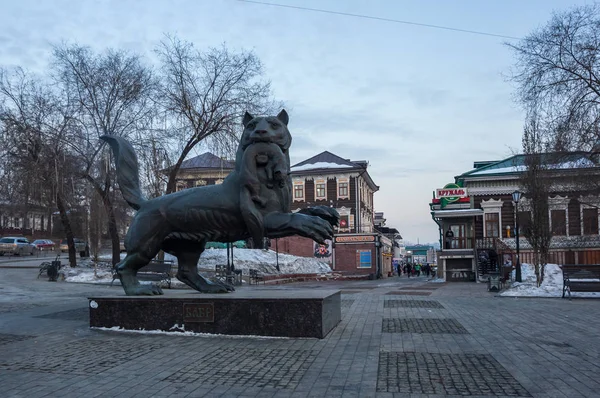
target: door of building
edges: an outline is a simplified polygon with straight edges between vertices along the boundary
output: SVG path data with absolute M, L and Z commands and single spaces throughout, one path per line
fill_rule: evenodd
M 467 248 L 466 241 L 466 224 L 450 224 L 450 230 L 452 231 L 453 235 L 451 246 L 452 249 L 463 249 Z

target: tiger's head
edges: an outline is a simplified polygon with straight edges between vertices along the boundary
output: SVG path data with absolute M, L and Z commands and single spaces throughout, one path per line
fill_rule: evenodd
M 244 152 L 249 146 L 255 143 L 273 143 L 279 146 L 286 157 L 289 165 L 289 155 L 288 151 L 292 142 L 292 138 L 287 126 L 289 119 L 287 112 L 283 110 L 276 116 L 267 116 L 255 117 L 246 111 L 242 121 L 244 129 L 236 155 L 236 169 L 241 165 Z

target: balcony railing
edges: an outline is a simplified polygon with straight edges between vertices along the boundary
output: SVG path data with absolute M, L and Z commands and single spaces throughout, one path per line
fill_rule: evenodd
M 467 237 L 456 237 L 452 238 L 445 238 L 445 245 L 444 250 L 463 249 L 473 249 L 473 238 Z

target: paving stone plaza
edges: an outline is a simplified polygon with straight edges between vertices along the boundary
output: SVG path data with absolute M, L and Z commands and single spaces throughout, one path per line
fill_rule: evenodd
M 244 287 L 241 289 L 340 289 L 342 293 L 342 322 L 324 339 L 261 338 L 222 336 L 182 336 L 89 330 L 87 296 L 122 294 L 120 286 L 110 287 L 86 284 L 52 283 L 37 277 L 36 269 L 0 268 L 0 395 L 4 397 L 374 397 L 429 397 L 452 396 L 493 397 L 600 397 L 600 300 L 500 298 L 488 292 L 483 284 L 432 284 L 421 278 L 391 278 L 373 281 L 309 282 L 285 285 Z

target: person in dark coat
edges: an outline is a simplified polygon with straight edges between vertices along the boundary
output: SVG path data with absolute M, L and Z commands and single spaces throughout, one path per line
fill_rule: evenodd
M 407 263 L 406 267 L 406 271 L 409 278 L 410 278 L 412 270 L 412 265 L 411 263 Z
M 429 277 L 430 273 L 430 266 L 429 264 L 425 264 L 423 267 L 423 271 L 426 276 Z
M 445 232 L 446 245 L 446 249 L 452 249 L 452 246 L 454 238 L 454 234 L 450 227 L 448 227 L 448 229 L 446 233 Z

